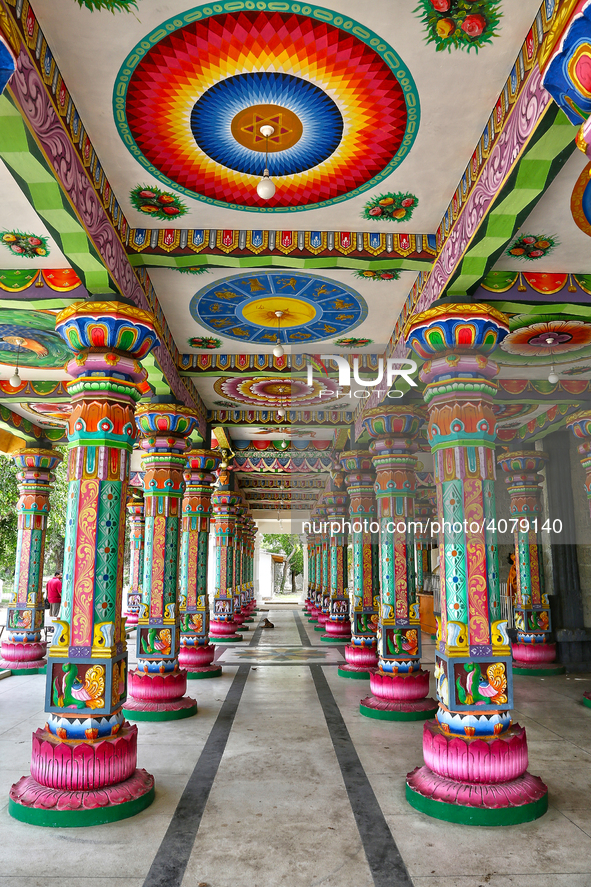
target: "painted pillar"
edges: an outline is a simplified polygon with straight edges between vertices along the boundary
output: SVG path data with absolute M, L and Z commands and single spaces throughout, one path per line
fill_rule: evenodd
M 514 612 L 517 643 L 512 643 L 513 673 L 534 676 L 565 673 L 564 667 L 555 663 L 556 647 L 551 641 L 551 617 L 548 598 L 544 591 L 544 577 L 541 540 L 539 536 L 542 520 L 540 493 L 541 478 L 538 473 L 544 468 L 548 458 L 546 454 L 533 450 L 507 453 L 498 459 L 498 464 L 507 475 L 505 479 L 511 499 L 511 518 L 518 521 L 514 531 L 517 590 Z
M 299 537 L 302 545 L 303 561 L 302 595 L 304 596 L 304 601 L 306 598 L 308 585 L 309 567 L 309 549 L 308 538 L 306 534 L 302 533 Z
M 142 585 L 144 561 L 145 526 L 143 493 L 134 490 L 135 496 L 127 504 L 127 511 L 130 521 L 130 585 L 127 597 L 127 611 L 126 626 L 132 626 L 137 625 L 142 597 Z
M 235 525 L 233 539 L 234 556 L 233 561 L 233 605 L 234 609 L 233 620 L 235 622 L 237 631 L 244 632 L 250 629 L 245 625 L 246 617 L 244 610 L 243 592 L 245 563 L 245 544 L 246 508 L 239 496 L 235 511 Z
M 329 615 L 325 624 L 326 634 L 321 636 L 321 641 L 343 643 L 351 638 L 348 590 L 348 567 L 347 536 L 345 524 L 347 509 L 347 496 L 344 486 L 344 478 L 340 474 L 340 485 L 344 490 L 338 491 L 338 482 L 334 484 L 337 488 L 325 495 L 329 521 L 329 558 L 330 562 L 329 577 Z
M 435 720 L 424 725 L 423 742 L 425 766 L 410 773 L 407 780 L 407 798 L 414 807 L 440 819 L 479 825 L 502 825 L 535 819 L 547 810 L 547 789 L 540 779 L 527 773 L 527 743 L 525 731 L 511 720 L 513 688 L 511 653 L 506 622 L 501 619 L 494 485 L 496 420 L 493 407 L 498 367 L 489 357 L 508 332 L 508 319 L 489 305 L 471 304 L 441 304 L 409 320 L 409 345 L 425 362 L 420 373 L 429 414 L 428 437 L 432 448 L 438 501 L 441 589 L 441 619 L 437 629 L 435 674 L 439 707 Z
M 23 777 L 10 791 L 9 812 L 16 818 L 43 826 L 84 826 L 121 819 L 134 814 L 150 804 L 154 797 L 153 777 L 137 767 L 137 727 L 125 723 L 123 710 L 127 689 L 127 647 L 122 616 L 123 550 L 125 531 L 125 509 L 131 452 L 136 434 L 134 419 L 135 404 L 141 398 L 147 376 L 139 362 L 159 341 L 152 314 L 119 302 L 80 302 L 67 307 L 56 318 L 56 330 L 76 354 L 67 365 L 72 406 L 69 424 L 68 491 L 62 605 L 48 656 L 45 727 L 34 733 L 30 777 Z
M 431 528 L 433 519 L 436 509 L 436 489 L 430 487 L 418 489 L 414 507 L 415 525 L 415 548 L 416 582 L 417 595 L 424 593 L 424 586 L 426 569 L 428 565 L 427 555 L 432 537 Z M 433 589 L 433 616 L 435 616 L 437 595 Z M 432 640 L 436 640 L 436 635 L 428 632 L 427 627 L 422 626 L 422 630 L 429 633 Z M 420 605 L 419 600 L 419 617 L 421 620 Z
M 304 586 L 306 593 L 304 605 L 304 610 L 310 617 L 314 592 L 315 574 L 315 537 L 313 533 L 305 534 L 307 557 L 307 580 Z M 310 522 L 312 525 L 312 515 Z
M 11 670 L 12 675 L 30 675 L 45 671 L 45 645 L 41 639 L 45 613 L 43 589 L 43 573 L 47 520 L 50 508 L 49 495 L 53 478 L 52 472 L 62 460 L 61 454 L 49 448 L 30 447 L 13 454 L 14 461 L 20 470 L 17 476 L 19 493 L 19 499 L 16 508 L 18 516 L 18 530 L 13 598 L 7 610 L 6 633 L 2 642 L 0 668 Z
M 237 631 L 239 625 L 234 619 L 234 573 L 236 518 L 236 507 L 239 501 L 239 494 L 229 489 L 229 472 L 222 472 L 219 477 L 220 485 L 213 493 L 212 504 L 214 518 L 215 560 L 215 577 L 214 610 L 210 625 L 210 637 L 214 643 L 231 642 L 240 642 L 243 636 Z
M 182 506 L 181 561 L 179 595 L 180 633 L 179 667 L 187 670 L 187 678 L 198 679 L 217 677 L 222 674 L 222 666 L 212 665 L 216 649 L 209 641 L 210 618 L 208 592 L 208 558 L 213 472 L 219 464 L 219 456 L 212 450 L 193 449 L 189 452 L 184 477 L 186 485 Z
M 254 573 L 255 541 L 257 532 L 257 528 L 252 516 L 248 513 L 248 520 L 246 532 L 246 555 L 247 573 L 246 594 L 247 598 L 246 611 L 248 616 L 247 621 L 254 621 L 252 615 L 256 608 L 256 604 L 254 586 Z
M 370 686 L 373 695 L 361 700 L 360 712 L 369 717 L 391 720 L 417 720 L 432 716 L 436 710 L 436 701 L 428 697 L 430 672 L 421 668 L 421 636 L 415 584 L 414 545 L 414 505 L 416 481 L 416 447 L 414 441 L 424 420 L 416 406 L 384 407 L 368 410 L 363 424 L 371 439 L 370 450 L 376 475 L 375 487 L 380 531 L 380 614 L 377 635 L 378 667 L 370 672 Z
M 344 473 L 349 496 L 349 509 L 351 528 L 353 571 L 353 584 L 350 590 L 350 616 L 352 628 L 351 643 L 345 647 L 346 665 L 338 667 L 338 674 L 343 677 L 360 679 L 371 677 L 368 669 L 377 667 L 376 634 L 379 615 L 379 530 L 374 489 L 375 478 L 371 456 L 368 450 L 351 450 L 341 454 L 340 463 Z
M 179 666 L 180 624 L 178 604 L 179 555 L 182 501 L 185 485 L 183 474 L 186 466 L 187 439 L 196 426 L 197 414 L 192 409 L 173 402 L 171 398 L 154 398 L 151 402 L 141 405 L 136 412 L 136 423 L 143 436 L 139 444 L 145 452 L 143 456 L 145 516 L 145 548 L 142 604 L 138 621 L 136 647 L 137 667 L 130 675 L 130 695 L 125 705 L 125 713 L 134 720 L 163 721 L 189 717 L 197 713 L 197 701 L 186 696 L 187 672 Z

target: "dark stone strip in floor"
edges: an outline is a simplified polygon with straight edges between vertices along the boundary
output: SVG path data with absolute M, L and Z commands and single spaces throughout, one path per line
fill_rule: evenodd
M 305 628 L 304 624 L 298 611 L 294 609 L 292 612 L 294 617 L 302 646 L 307 647 L 312 647 L 312 644 L 309 638 Z
M 365 772 L 332 692 L 328 684 L 321 665 L 311 664 L 310 669 L 322 708 L 364 849 L 375 887 L 412 887 L 412 881 Z
M 239 665 L 239 667 L 196 765 L 189 779 L 173 815 L 170 824 L 157 852 L 144 883 L 143 887 L 180 887 L 212 786 L 221 762 L 250 670 L 250 665 Z M 250 640 L 249 647 L 257 646 L 263 629 L 259 623 Z

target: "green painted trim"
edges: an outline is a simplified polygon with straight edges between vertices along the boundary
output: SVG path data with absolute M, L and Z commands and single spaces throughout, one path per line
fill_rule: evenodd
M 41 810 L 37 808 L 27 807 L 9 799 L 8 812 L 13 818 L 26 823 L 43 827 L 66 828 L 86 827 L 114 822 L 134 816 L 151 805 L 155 797 L 155 790 L 153 786 L 147 793 L 139 798 L 117 805 L 111 805 L 107 807 L 82 810 L 59 811 L 54 808 L 47 810 Z
M 245 632 L 250 630 L 248 626 L 242 625 L 240 625 L 236 627 L 236 631 L 240 631 Z
M 421 711 L 410 712 L 378 710 L 367 707 L 360 703 L 360 713 L 366 717 L 373 719 L 395 721 L 409 721 L 426 720 L 434 717 L 438 709 L 437 706 L 432 709 Z
M 308 621 L 308 623 L 317 624 L 318 620 L 317 618 L 310 618 L 306 621 Z
M 591 708 L 591 699 L 587 698 L 588 697 L 583 696 L 582 701 L 583 705 L 587 707 Z
M 485 216 L 445 291 L 446 296 L 472 295 L 530 214 L 576 148 L 574 141 L 579 127 L 571 124 L 556 104 L 550 103 L 522 156 L 498 193 L 492 208 Z
M 369 680 L 370 676 L 370 672 L 366 671 L 360 671 L 356 672 L 350 671 L 345 671 L 338 667 L 337 672 L 340 677 L 357 680 Z
M 323 625 L 318 624 L 314 626 L 314 631 L 325 631 L 325 626 Z
M 348 637 L 337 638 L 329 635 L 322 635 L 320 641 L 326 643 L 331 643 L 344 645 L 351 640 L 350 636 Z
M 243 256 L 198 254 L 194 256 L 179 256 L 148 253 L 137 253 L 128 251 L 128 259 L 132 267 L 162 267 L 174 270 L 185 267 L 199 267 L 203 266 L 236 268 L 279 267 L 285 268 L 320 269 L 328 268 L 358 270 L 388 270 L 397 269 L 409 271 L 423 271 L 432 264 L 436 257 L 432 255 L 425 259 L 400 258 L 396 259 L 357 259 L 344 256 L 338 257 L 297 257 L 280 254 Z
M 42 674 L 46 674 L 46 665 L 45 667 L 26 669 L 10 669 L 10 676 L 24 676 Z
M 534 669 L 528 668 L 522 668 L 514 665 L 512 670 L 514 675 L 538 677 L 544 676 L 560 675 L 566 673 L 566 668 L 561 665 L 554 666 L 547 668 L 538 668 Z
M 214 678 L 218 677 L 222 675 L 222 666 L 214 670 L 207 672 L 195 672 L 187 671 L 187 678 L 192 680 L 201 679 L 205 679 Z
M 197 714 L 197 702 L 194 705 L 184 709 L 165 711 L 138 711 L 128 710 L 123 707 L 123 714 L 131 721 L 165 721 L 185 719 L 193 716 Z
M 88 292 L 100 294 L 118 293 L 98 253 L 57 181 L 54 174 L 26 125 L 23 117 L 5 93 L 0 99 L 0 156 L 33 209 L 42 218 L 55 241 L 79 276 Z
M 459 824 L 479 826 L 508 826 L 536 820 L 545 814 L 548 808 L 548 793 L 537 801 L 529 804 L 495 809 L 470 807 L 438 801 L 425 797 L 412 789 L 407 782 L 406 787 L 406 798 L 410 805 L 421 812 L 433 818 Z
M 215 644 L 213 645 L 227 643 L 244 642 L 244 639 L 240 636 L 229 636 L 225 638 L 215 638 L 210 636 L 210 643 Z

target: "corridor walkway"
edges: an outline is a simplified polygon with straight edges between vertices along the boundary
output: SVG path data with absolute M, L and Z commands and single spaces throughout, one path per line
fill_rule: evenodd
M 0 887 L 249 887 L 501 887 L 591 887 L 591 823 L 587 815 L 591 786 L 591 711 L 580 704 L 581 693 L 591 686 L 591 677 L 516 678 L 516 720 L 527 727 L 531 773 L 542 775 L 550 790 L 550 811 L 535 823 L 500 829 L 475 829 L 438 822 L 415 812 L 404 800 L 404 774 L 421 763 L 422 723 L 396 723 L 368 720 L 358 714 L 359 699 L 369 691 L 369 682 L 344 680 L 337 675 L 336 663 L 343 660 L 341 647 L 323 644 L 300 610 L 270 609 L 275 629 L 262 631 L 254 622 L 243 644 L 221 647 L 218 654 L 225 671 L 221 679 L 190 682 L 189 692 L 199 700 L 199 716 L 184 721 L 140 724 L 138 763 L 156 776 L 157 795 L 154 804 L 139 816 L 118 823 L 86 829 L 40 829 L 10 819 L 6 802 L 10 785 L 29 770 L 30 733 L 43 724 L 44 676 L 9 678 L 0 682 L 1 731 L 0 736 Z M 426 637 L 424 664 L 432 669 L 433 647 Z

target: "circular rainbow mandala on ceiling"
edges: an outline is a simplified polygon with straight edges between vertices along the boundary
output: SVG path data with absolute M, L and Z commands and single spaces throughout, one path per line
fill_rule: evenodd
M 220 377 L 214 384 L 215 392 L 239 404 L 267 409 L 274 409 L 282 406 L 291 409 L 299 409 L 305 407 L 333 404 L 338 400 L 342 391 L 336 382 L 330 379 L 314 380 L 310 387 L 304 380 L 282 377 L 247 376 L 242 378 L 228 377 Z
M 259 274 L 243 273 L 209 283 L 194 296 L 190 304 L 191 315 L 201 325 L 228 338 L 271 345 L 279 340 L 287 345 L 307 344 L 341 334 L 358 326 L 367 317 L 367 305 L 360 295 L 348 286 L 328 278 L 299 272 L 278 271 Z M 282 312 L 280 323 L 276 315 L 277 310 Z
M 236 12 L 236 2 L 226 2 L 197 7 L 164 22 L 133 49 L 118 74 L 114 91 L 114 117 L 122 139 L 147 172 L 186 195 L 219 206 L 265 212 L 287 212 L 326 206 L 366 191 L 391 174 L 408 154 L 417 135 L 420 115 L 418 92 L 406 65 L 388 43 L 354 20 L 318 6 L 288 2 L 278 4 L 272 0 L 243 3 L 246 8 Z M 275 127 L 269 142 L 269 169 L 278 188 L 273 199 L 264 203 L 255 191 L 264 168 L 265 141 L 259 130 L 264 123 Z

